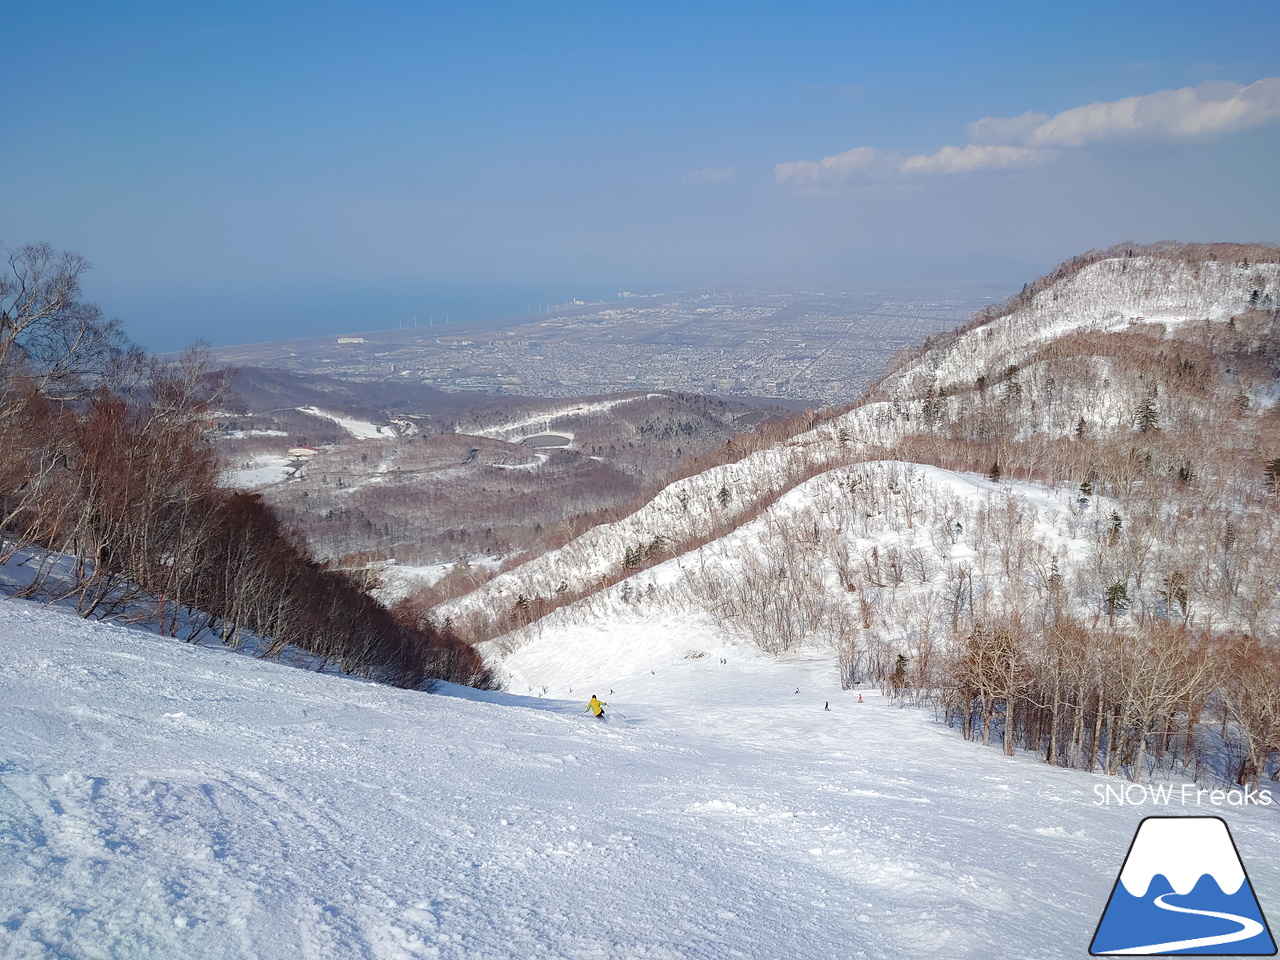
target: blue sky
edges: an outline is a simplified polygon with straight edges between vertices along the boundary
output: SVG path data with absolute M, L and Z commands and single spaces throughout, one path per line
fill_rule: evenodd
M 1280 240 L 1280 79 L 1280 3 L 730 3 L 118 2 L 0 1 L 6 52 L 0 70 L 0 242 L 45 240 L 95 261 L 85 287 L 146 346 L 169 350 L 199 337 L 221 343 L 392 325 L 398 316 L 519 312 L 538 301 L 743 280 L 844 276 L 909 283 L 943 278 L 1014 286 L 1079 251 L 1125 240 Z

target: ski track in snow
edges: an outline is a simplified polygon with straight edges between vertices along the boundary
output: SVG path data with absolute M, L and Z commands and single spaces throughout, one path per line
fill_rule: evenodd
M 698 631 L 655 639 L 655 654 L 642 670 L 604 637 L 575 665 L 584 684 L 563 701 L 446 688 L 452 696 L 433 696 L 301 671 L 215 649 L 199 648 L 20 601 L 0 601 L 0 958 L 708 958 L 1083 958 L 1137 823 L 1152 808 L 1093 807 L 1095 778 L 965 742 L 923 710 L 897 709 L 872 692 L 841 692 L 828 656 L 775 663 L 729 644 L 717 647 L 729 662 L 668 652 L 708 648 Z M 1226 812 L 1261 897 L 1280 888 L 1280 865 L 1262 855 L 1280 836 L 1273 810 Z M 610 703 L 606 724 L 581 715 L 593 691 Z

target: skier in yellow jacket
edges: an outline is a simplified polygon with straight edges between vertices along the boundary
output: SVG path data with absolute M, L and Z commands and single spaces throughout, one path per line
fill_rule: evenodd
M 604 719 L 604 712 L 603 708 L 608 704 L 600 700 L 593 694 L 588 704 L 587 711 L 591 712 L 596 718 Z

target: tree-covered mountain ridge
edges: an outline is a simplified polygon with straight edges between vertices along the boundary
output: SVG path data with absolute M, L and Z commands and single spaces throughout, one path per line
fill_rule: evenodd
M 1201 758 L 1207 714 L 1223 721 L 1215 737 L 1235 775 L 1264 773 L 1280 731 L 1277 475 L 1280 471 L 1279 249 L 1268 245 L 1130 245 L 1080 256 L 962 328 L 909 352 L 851 409 L 811 417 L 796 433 L 774 441 L 745 439 L 720 464 L 672 484 L 629 516 L 597 527 L 442 606 L 435 613 L 487 645 L 490 661 L 512 689 L 551 687 L 609 644 L 641 645 L 667 622 L 690 622 L 782 655 L 811 648 L 839 657 L 849 680 L 870 679 L 941 704 L 966 732 L 1044 751 L 1047 760 L 1138 776 L 1145 765 Z
M 884 395 L 920 393 L 931 376 L 937 390 L 966 386 L 985 374 L 989 379 L 1011 364 L 1019 364 L 1037 348 L 1075 332 L 1123 332 L 1135 324 L 1161 324 L 1173 338 L 1186 336 L 1171 328 L 1195 321 L 1223 322 L 1250 311 L 1270 311 L 1278 305 L 1279 255 L 1275 247 L 1257 244 L 1158 244 L 1149 246 L 1121 245 L 1106 251 L 1093 251 L 1063 264 L 1052 273 L 1029 284 L 1003 304 L 981 311 L 972 323 L 953 334 L 939 335 L 915 359 L 884 376 L 875 392 Z

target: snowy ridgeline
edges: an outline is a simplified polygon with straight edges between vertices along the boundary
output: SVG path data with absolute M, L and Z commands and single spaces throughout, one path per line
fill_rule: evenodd
M 672 484 L 631 515 L 590 529 L 559 549 L 532 559 L 438 609 L 474 635 L 494 636 L 510 630 L 522 601 L 575 602 L 555 615 L 584 627 L 633 603 L 644 609 L 713 613 L 726 626 L 741 625 L 742 571 L 829 588 L 800 640 L 826 641 L 852 604 L 856 624 L 915 655 L 923 621 L 965 635 L 979 617 L 1045 607 L 1051 585 L 1072 614 L 1113 624 L 1117 596 L 1133 617 L 1155 617 L 1205 628 L 1257 630 L 1280 616 L 1272 569 L 1280 536 L 1273 511 L 1255 500 L 1260 477 L 1239 473 L 1231 458 L 1207 459 L 1185 442 L 1146 452 L 1151 472 L 1204 483 L 1173 496 L 1109 463 L 1108 497 L 1083 493 L 1080 484 L 1097 469 L 1082 456 L 1067 462 L 1060 445 L 1082 434 L 1125 442 L 1156 422 L 1160 437 L 1245 437 L 1249 424 L 1275 404 L 1276 381 L 1236 371 L 1222 384 L 1202 376 L 1142 367 L 1152 354 L 1094 355 L 1089 341 L 1045 347 L 1075 330 L 1120 331 L 1142 318 L 1148 347 L 1189 321 L 1224 319 L 1280 298 L 1277 264 L 1238 265 L 1138 257 L 1097 262 L 1038 293 L 1028 306 L 923 356 L 890 379 L 882 393 L 920 389 L 915 396 L 867 403 L 784 442 Z M 1004 470 L 1054 475 L 1056 485 L 989 483 L 982 477 L 922 467 L 877 465 L 883 458 L 901 458 L 904 447 L 940 457 L 966 443 L 983 451 L 995 435 L 1006 441 L 987 458 L 1010 456 Z M 637 556 L 674 558 L 662 566 L 617 582 Z M 555 620 L 500 639 L 497 649 L 510 652 Z M 969 390 L 943 397 L 937 384 L 967 383 Z M 992 376 L 985 392 L 972 387 L 984 370 Z M 1026 364 L 1011 377 L 1009 359 Z
M 1077 495 L 1026 483 L 998 483 L 979 476 L 908 463 L 870 461 L 825 472 L 785 493 L 757 518 L 703 546 L 678 555 L 497 641 L 497 646 L 513 652 L 553 628 L 567 629 L 632 613 L 647 616 L 676 611 L 693 618 L 715 609 L 718 619 L 744 639 L 766 643 L 767 635 L 756 636 L 745 602 L 753 579 L 769 579 L 789 609 L 801 615 L 810 596 L 821 606 L 807 632 L 801 627 L 785 649 L 809 643 L 831 648 L 835 621 L 846 619 L 909 648 L 917 638 L 905 634 L 918 607 L 939 606 L 934 618 L 940 627 L 948 615 L 958 577 L 976 578 L 976 592 L 964 594 L 964 606 L 1010 600 L 1007 587 L 1043 593 L 1055 555 L 1065 571 L 1090 557 L 1100 542 L 1108 540 L 1110 504 L 1101 497 L 1082 506 Z M 996 525 L 1021 527 L 1026 541 L 1001 540 Z M 779 622 L 772 622 L 765 633 L 781 641 Z M 1086 604 L 1092 596 L 1087 583 L 1078 585 Z
M 840 691 L 828 659 L 772 661 L 695 620 L 629 618 L 609 629 L 575 634 L 572 700 L 541 700 L 452 689 L 459 696 L 431 696 L 307 672 L 78 618 L 64 611 L 6 599 L 0 605 L 0 957 L 331 958 L 885 958 L 1083 958 L 1140 817 L 1150 813 L 1218 814 L 1227 818 L 1264 909 L 1280 901 L 1280 865 L 1271 854 L 1280 838 L 1275 809 L 1100 805 L 1098 788 L 1111 781 L 981 749 L 935 724 L 931 711 L 898 710 L 870 691 Z M 582 715 L 592 692 L 609 701 L 606 724 Z M 530 669 L 550 651 L 532 644 L 521 655 Z
M 1008 368 L 988 347 L 996 343 L 1000 357 L 1016 358 L 1028 365 L 982 397 L 915 397 L 867 403 L 780 444 L 674 483 L 628 517 L 590 529 L 560 549 L 543 554 L 442 607 L 439 614 L 459 620 L 509 608 L 518 597 L 552 597 L 562 585 L 574 594 L 616 571 L 627 550 L 658 542 L 669 555 L 722 535 L 752 517 L 786 491 L 823 472 L 889 455 L 903 442 L 942 432 L 978 442 L 994 422 L 1010 441 L 1037 441 L 1040 446 L 1018 452 L 1027 467 L 1042 466 L 1049 443 L 1072 436 L 1084 423 L 1091 436 L 1133 432 L 1136 416 L 1153 392 L 1147 375 L 1113 358 L 1084 355 L 1038 359 L 1035 351 L 1053 337 L 1089 324 L 1070 310 L 1072 303 L 1093 304 L 1086 294 L 1106 298 L 1106 281 L 1119 283 L 1121 292 L 1109 291 L 1133 309 L 1093 307 L 1094 313 L 1109 319 L 1099 329 L 1123 329 L 1139 305 L 1154 313 L 1140 296 L 1164 274 L 1116 273 L 1112 261 L 1102 261 L 1063 283 L 1073 285 L 1054 302 L 1056 286 L 1038 296 L 1033 308 L 971 331 L 938 355 L 930 353 L 886 382 L 886 391 L 908 383 L 949 383 L 942 368 L 959 363 L 969 384 L 989 365 L 993 380 Z M 1163 430 L 1205 436 L 1234 427 L 1239 409 L 1204 390 L 1202 384 L 1165 384 L 1149 408 Z M 1227 315 L 1248 308 L 1249 286 L 1238 278 L 1220 289 L 1214 284 L 1180 314 L 1184 318 Z M 1275 380 L 1246 381 L 1243 377 L 1221 389 L 1240 393 L 1256 414 L 1276 403 Z M 1263 284 L 1267 297 L 1276 293 L 1276 265 L 1262 264 L 1250 269 L 1271 280 L 1245 277 Z M 1186 302 L 1199 287 L 1183 276 L 1184 286 L 1169 296 Z M 1176 275 L 1195 273 L 1188 266 L 1176 265 Z M 983 356 L 957 361 L 975 349 Z M 1194 451 L 1187 449 L 1189 471 Z
M 1156 257 L 1138 257 L 1130 259 L 1109 259 L 1094 263 L 1038 293 L 1029 305 L 991 323 L 968 331 L 955 341 L 933 350 L 889 378 L 881 387 L 888 393 L 912 392 L 923 376 L 934 379 L 939 390 L 971 384 L 976 376 L 995 367 L 1019 364 L 1032 349 L 1077 330 L 1121 331 L 1134 322 L 1160 323 L 1169 328 L 1200 320 L 1222 321 L 1247 309 L 1257 290 L 1256 302 L 1275 303 L 1280 300 L 1280 263 L 1257 263 L 1245 267 L 1216 261 L 1193 263 Z
M 826 471 L 791 490 L 748 524 L 566 607 L 497 643 L 510 652 L 555 624 L 584 625 L 632 610 L 642 613 L 716 611 L 721 621 L 755 640 L 779 639 L 780 623 L 751 617 L 751 581 L 768 580 L 799 616 L 809 601 L 819 606 L 785 647 L 807 642 L 831 647 L 844 621 L 866 631 L 862 643 L 877 639 L 914 652 L 921 642 L 921 623 L 939 638 L 950 627 L 988 619 L 1010 610 L 1042 609 L 1056 603 L 1086 619 L 1107 613 L 1107 589 L 1124 582 L 1127 617 L 1169 618 L 1256 630 L 1280 618 L 1280 603 L 1271 574 L 1280 549 L 1280 525 L 1267 510 L 1248 517 L 1232 508 L 1202 506 L 1182 517 L 1159 497 L 1130 496 L 1124 502 L 1031 483 L 1001 481 L 916 464 L 869 462 Z M 559 579 L 579 583 L 617 563 L 633 517 L 580 538 L 559 552 L 503 575 L 445 610 L 462 611 L 479 597 L 506 609 L 520 592 L 535 597 Z M 1180 571 L 1194 571 L 1174 601 L 1168 583 Z M 1233 544 L 1222 542 L 1221 529 L 1234 515 L 1239 531 Z M 1218 572 L 1229 565 L 1233 577 L 1225 582 Z
M 539 556 L 439 609 L 440 615 L 461 618 L 477 612 L 505 609 L 520 595 L 551 597 L 563 582 L 571 589 L 581 589 L 618 567 L 627 547 L 642 547 L 658 538 L 669 550 L 679 551 L 682 545 L 730 529 L 757 509 L 758 504 L 776 497 L 819 470 L 848 462 L 857 454 L 878 445 L 895 443 L 908 433 L 909 421 L 900 404 L 879 403 L 860 408 L 789 440 L 784 444 L 754 452 L 734 463 L 718 466 L 670 485 L 640 509 L 618 521 L 594 526 L 562 548 Z

